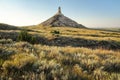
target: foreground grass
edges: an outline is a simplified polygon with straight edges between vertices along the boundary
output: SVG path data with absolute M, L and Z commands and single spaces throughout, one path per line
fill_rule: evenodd
M 9 80 L 9 79 L 14 80 L 31 80 L 29 79 L 36 80 L 120 80 L 120 50 L 116 51 L 100 49 L 95 49 L 95 50 L 87 48 L 79 47 L 63 47 L 49 46 L 37 44 L 32 45 L 26 42 L 14 42 L 10 40 L 4 40 L 5 42 L 1 44 L 0 45 L 0 79 Z

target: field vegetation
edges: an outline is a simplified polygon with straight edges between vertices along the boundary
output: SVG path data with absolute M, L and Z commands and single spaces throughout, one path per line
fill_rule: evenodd
M 33 45 L 29 43 L 25 42 L 11 42 L 7 43 L 1 44 L 2 46 L 0 48 L 1 53 L 0 56 L 0 76 L 1 74 L 0 78 L 3 79 L 8 80 L 10 79 L 15 80 L 19 80 L 23 79 L 28 80 L 32 79 L 35 80 L 78 80 L 119 80 L 120 78 L 120 52 L 118 51 L 107 50 L 101 49 L 92 49 L 86 48 L 80 47 L 82 48 L 68 47 L 60 47 L 43 45 L 37 44 Z
M 76 28 L 60 27 L 46 27 L 38 26 L 34 27 L 25 27 L 21 29 L 26 29 L 25 31 L 17 30 L 0 30 L 0 80 L 120 80 L 120 32 L 115 32 L 99 30 L 83 29 Z
M 59 31 L 60 32 L 60 36 L 64 36 L 76 38 L 82 38 L 90 40 L 105 40 L 108 41 L 106 40 L 111 41 L 109 40 L 114 41 L 118 41 L 119 43 L 120 39 L 119 36 L 120 38 L 120 32 L 107 31 L 101 30 L 88 29 L 80 28 L 82 29 L 77 28 L 65 27 L 54 27 L 50 28 L 52 27 L 48 27 L 36 26 L 38 27 L 35 26 L 31 27 L 26 27 L 26 29 L 29 29 L 35 31 L 30 33 L 43 35 L 48 38 L 53 36 L 50 34 L 52 31 Z

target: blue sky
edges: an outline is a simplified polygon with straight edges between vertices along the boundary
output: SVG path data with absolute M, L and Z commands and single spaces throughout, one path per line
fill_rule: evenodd
M 57 11 L 58 6 L 61 6 L 62 8 L 62 13 L 66 16 L 78 22 L 79 23 L 84 25 L 88 27 L 120 27 L 120 0 L 0 0 L 0 23 L 5 23 L 13 25 L 21 26 L 32 25 L 38 24 L 44 21 L 55 14 Z

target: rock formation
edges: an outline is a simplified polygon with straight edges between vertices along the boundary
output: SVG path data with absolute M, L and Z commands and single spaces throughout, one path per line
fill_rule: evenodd
M 85 28 L 85 26 L 84 26 L 80 24 L 79 24 L 73 20 L 63 15 L 61 11 L 61 6 L 60 8 L 59 6 L 58 11 L 54 16 L 40 24 L 40 25 L 44 26 L 57 27 L 74 27 L 81 28 Z

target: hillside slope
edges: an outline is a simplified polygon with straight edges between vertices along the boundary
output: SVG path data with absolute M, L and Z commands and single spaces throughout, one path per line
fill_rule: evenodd
M 20 30 L 20 28 L 18 28 L 18 27 L 6 24 L 0 23 L 0 30 Z

